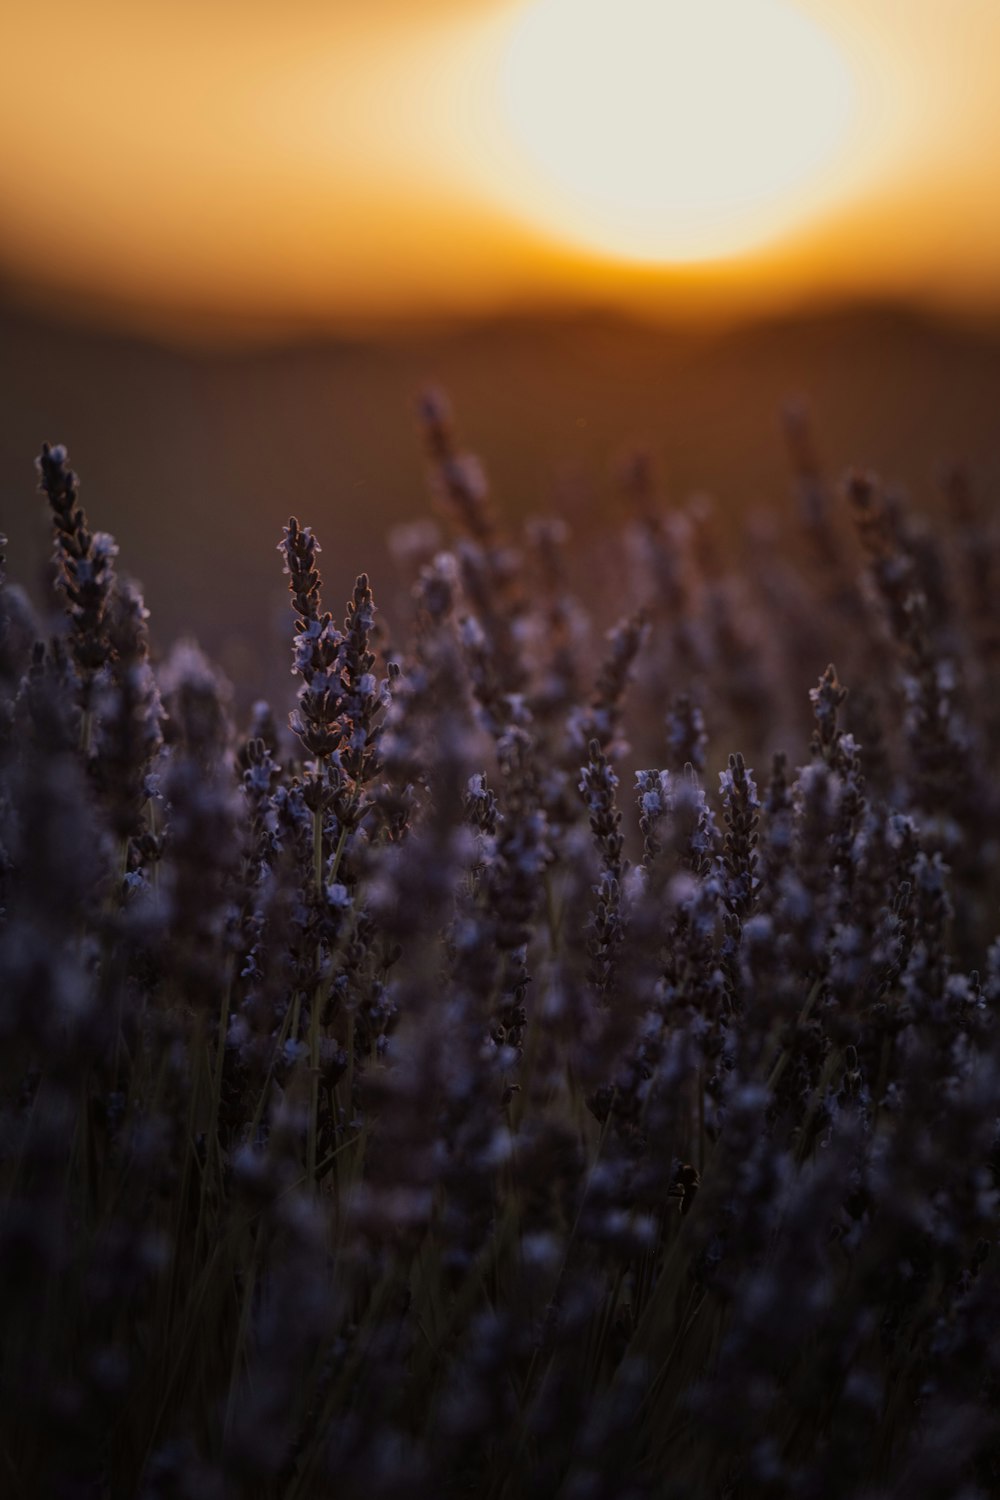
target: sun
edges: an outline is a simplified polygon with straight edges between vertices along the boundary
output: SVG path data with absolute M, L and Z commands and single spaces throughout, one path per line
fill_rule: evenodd
M 536 222 L 583 245 L 634 261 L 681 262 L 729 256 L 762 243 L 805 214 L 828 191 L 853 129 L 857 85 L 847 56 L 816 21 L 786 0 L 534 0 L 515 14 L 498 72 L 499 106 L 517 159 L 516 194 Z

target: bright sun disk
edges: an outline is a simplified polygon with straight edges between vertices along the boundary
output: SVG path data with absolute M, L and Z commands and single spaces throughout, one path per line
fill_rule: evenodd
M 830 188 L 856 113 L 856 80 L 838 44 L 809 16 L 784 0 L 535 0 L 515 17 L 499 72 L 500 104 L 520 164 L 518 197 L 534 218 L 557 234 L 624 258 L 649 261 L 699 260 L 741 252 L 767 240 L 805 214 Z

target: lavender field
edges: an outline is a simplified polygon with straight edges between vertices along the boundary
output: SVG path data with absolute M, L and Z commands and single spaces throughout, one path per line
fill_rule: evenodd
M 621 526 L 582 550 L 560 518 L 509 526 L 437 392 L 419 406 L 437 519 L 396 532 L 409 614 L 385 624 L 377 578 L 360 577 L 345 607 L 322 592 L 321 565 L 339 541 L 296 519 L 239 539 L 287 574 L 294 700 L 233 715 L 239 693 L 190 640 L 157 657 L 140 591 L 100 521 L 101 495 L 81 486 L 62 446 L 42 448 L 36 503 L 52 520 L 56 613 L 36 612 L 15 549 L 0 594 L 0 1495 L 61 1500 L 452 1500 L 927 1500 L 1000 1494 L 1000 1196 L 1000 627 L 1000 529 L 970 474 L 952 468 L 929 519 L 872 473 L 825 474 L 803 412 L 785 421 L 797 520 L 749 519 L 740 543 L 705 499 L 669 505 L 642 454 L 624 472 Z

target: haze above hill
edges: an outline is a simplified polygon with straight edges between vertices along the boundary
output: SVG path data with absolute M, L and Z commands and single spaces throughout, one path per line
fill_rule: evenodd
M 777 416 L 787 397 L 808 398 L 831 474 L 857 463 L 904 482 L 919 501 L 933 505 L 936 476 L 943 462 L 962 457 L 972 464 L 988 497 L 1000 494 L 1000 337 L 990 329 L 953 326 L 901 308 L 857 307 L 714 331 L 654 328 L 614 318 L 513 319 L 359 342 L 317 341 L 258 351 L 187 351 L 56 322 L 10 307 L 0 312 L 0 527 L 10 535 L 10 572 L 15 578 L 37 577 L 50 545 L 32 463 L 42 440 L 67 442 L 93 525 L 114 532 L 121 546 L 121 568 L 144 581 L 157 643 L 194 631 L 234 676 L 264 690 L 284 681 L 287 604 L 276 544 L 289 513 L 314 526 L 322 542 L 328 606 L 338 615 L 356 571 L 368 569 L 383 600 L 399 585 L 384 542 L 388 527 L 426 515 L 428 503 L 412 398 L 427 381 L 441 382 L 454 398 L 462 439 L 485 463 L 499 508 L 513 519 L 548 508 L 555 495 L 577 531 L 593 541 L 609 511 L 623 503 L 614 483 L 615 462 L 636 443 L 656 454 L 666 496 L 680 502 L 696 489 L 711 492 L 727 516 L 767 506 L 790 515 L 789 484 Z

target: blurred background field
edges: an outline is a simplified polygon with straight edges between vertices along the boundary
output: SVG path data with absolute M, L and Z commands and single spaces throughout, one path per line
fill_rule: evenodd
M 126 566 L 144 583 L 158 647 L 192 630 L 247 696 L 285 690 L 285 583 L 274 546 L 291 511 L 318 528 L 331 601 L 346 597 L 357 571 L 368 569 L 390 620 L 399 577 L 386 545 L 388 530 L 429 513 L 425 466 L 414 417 L 414 397 L 429 380 L 445 385 L 455 402 L 464 442 L 484 460 L 499 510 L 512 524 L 546 509 L 563 513 L 585 552 L 628 510 L 620 480 L 622 464 L 636 446 L 653 454 L 665 500 L 680 505 L 698 491 L 713 496 L 735 548 L 744 522 L 762 509 L 790 518 L 793 504 L 779 416 L 789 397 L 808 400 L 828 471 L 836 479 L 850 465 L 871 466 L 933 512 L 943 464 L 967 460 L 988 506 L 1000 489 L 1000 333 L 988 322 L 959 322 L 906 307 L 855 305 L 707 329 L 645 325 L 617 314 L 499 319 L 346 339 L 317 337 L 253 348 L 207 349 L 35 314 L 11 302 L 0 316 L 0 506 L 17 577 L 40 578 L 51 548 L 32 461 L 43 439 L 66 442 L 83 476 L 87 506 L 119 540 Z M 606 603 L 608 624 L 621 610 L 613 598 Z

